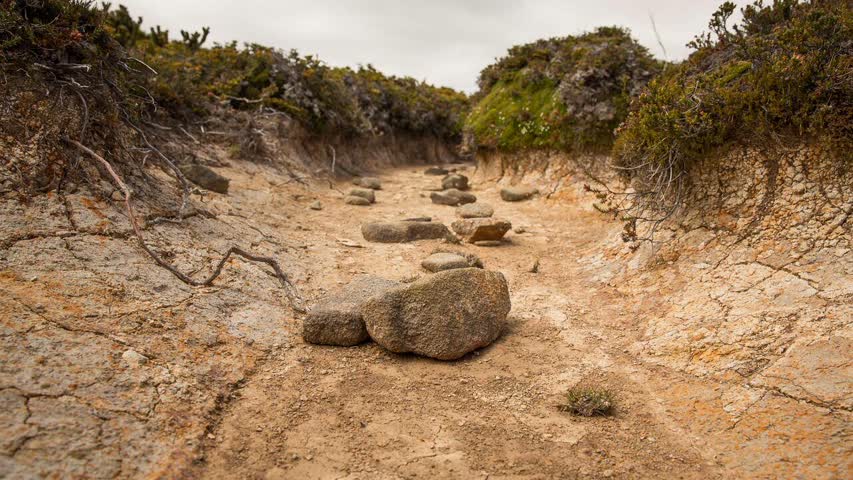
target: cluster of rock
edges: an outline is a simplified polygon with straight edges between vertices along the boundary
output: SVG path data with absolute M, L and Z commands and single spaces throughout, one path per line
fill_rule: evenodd
M 442 271 L 409 284 L 401 284 L 375 277 L 360 277 L 339 292 L 325 299 L 313 308 L 304 322 L 303 337 L 307 342 L 327 345 L 350 346 L 359 344 L 371 338 L 379 345 L 394 353 L 412 353 L 441 360 L 453 360 L 493 342 L 503 331 L 511 306 L 507 282 L 502 274 L 477 268 L 461 268 Z
M 465 191 L 469 189 L 469 180 L 467 176 L 457 173 L 449 173 L 442 179 L 441 186 L 441 191 L 431 193 L 430 197 L 433 203 L 442 205 L 455 206 L 477 202 L 477 198 L 472 194 Z M 427 172 L 434 171 L 447 171 L 442 169 L 428 169 Z
M 345 204 L 360 206 L 368 206 L 376 202 L 375 190 L 381 190 L 381 182 L 378 178 L 372 177 L 358 177 L 353 180 L 353 184 L 358 187 L 352 188 L 344 198 Z
M 458 250 L 436 249 L 420 265 L 433 275 L 405 284 L 371 276 L 363 276 L 316 304 L 304 322 L 303 335 L 306 342 L 325 345 L 350 346 L 359 344 L 371 339 L 389 351 L 400 353 L 412 353 L 442 360 L 457 359 L 474 350 L 488 345 L 499 336 L 504 327 L 510 304 L 507 282 L 501 273 L 485 270 L 482 261 L 475 255 Z M 494 208 L 490 205 L 478 202 L 475 196 L 465 191 L 469 189 L 469 178 L 435 166 L 423 172 L 428 175 L 443 175 L 440 191 L 433 192 L 430 196 L 433 203 L 457 207 L 458 219 L 450 225 L 458 238 L 443 224 L 428 217 L 411 218 L 398 221 L 370 222 L 362 225 L 362 235 L 368 242 L 399 243 L 432 239 L 442 239 L 453 242 L 463 241 L 480 245 L 500 242 L 513 225 L 507 220 L 493 218 Z M 355 186 L 346 198 L 347 203 L 368 205 L 375 201 L 375 190 L 381 189 L 381 182 L 376 178 L 362 177 L 354 180 Z M 534 187 L 516 186 L 501 190 L 501 198 L 506 201 L 518 201 L 530 198 L 538 192 Z

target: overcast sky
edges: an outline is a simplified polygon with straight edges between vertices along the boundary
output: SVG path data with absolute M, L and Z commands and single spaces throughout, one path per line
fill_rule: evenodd
M 335 0 L 113 0 L 127 5 L 134 16 L 143 16 L 146 28 L 158 24 L 170 30 L 173 38 L 179 37 L 179 30 L 198 30 L 203 26 L 211 26 L 210 42 L 254 42 L 287 50 L 294 48 L 304 54 L 316 54 L 330 65 L 353 66 L 370 63 L 385 73 L 411 76 L 438 85 L 444 85 L 471 92 L 476 89 L 476 79 L 481 69 L 503 55 L 510 46 L 548 37 L 580 33 L 602 25 L 619 25 L 628 27 L 639 41 L 662 59 L 664 55 L 654 35 L 650 14 L 654 19 L 669 60 L 683 59 L 690 52 L 684 45 L 707 26 L 708 19 L 723 0 Z M 746 0 L 735 2 L 742 7 Z

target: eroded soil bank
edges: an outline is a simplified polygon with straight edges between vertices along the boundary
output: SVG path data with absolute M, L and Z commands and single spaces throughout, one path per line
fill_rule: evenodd
M 212 287 L 192 288 L 155 266 L 133 242 L 119 201 L 100 201 L 85 193 L 37 196 L 29 204 L 4 199 L 0 213 L 4 236 L 0 259 L 0 356 L 0 477 L 27 478 L 492 478 L 845 478 L 851 472 L 850 331 L 853 259 L 848 238 L 803 251 L 797 261 L 774 263 L 752 246 L 728 251 L 712 241 L 714 229 L 696 229 L 696 242 L 680 243 L 677 256 L 630 252 L 620 240 L 622 225 L 596 211 L 579 175 L 563 172 L 555 189 L 544 175 L 526 175 L 547 193 L 528 202 L 502 203 L 497 186 L 516 180 L 507 175 L 487 175 L 470 164 L 464 168 L 475 180 L 472 193 L 495 206 L 495 214 L 524 229 L 500 247 L 462 246 L 508 278 L 513 306 L 508 331 L 492 346 L 451 363 L 391 354 L 370 343 L 353 348 L 313 347 L 300 339 L 301 319 L 265 267 L 233 260 Z M 230 195 L 194 196 L 199 213 L 180 224 L 160 223 L 146 231 L 150 243 L 184 271 L 206 273 L 220 252 L 235 244 L 278 259 L 308 304 L 361 272 L 399 280 L 425 274 L 419 262 L 442 243 L 368 244 L 360 236 L 362 222 L 427 215 L 448 224 L 455 218 L 454 208 L 430 204 L 427 190 L 439 183 L 419 166 L 392 166 L 379 172 L 384 184 L 371 208 L 344 205 L 340 193 L 323 181 L 299 182 L 276 166 L 234 161 L 216 170 L 231 179 Z M 602 383 L 617 392 L 617 410 L 613 417 L 587 419 L 570 416 L 557 408 L 567 388 L 584 379 Z M 838 217 L 840 232 L 849 232 L 846 217 Z M 849 198 L 835 200 L 849 216 Z M 323 210 L 308 209 L 318 199 Z M 528 272 L 539 259 L 539 273 Z

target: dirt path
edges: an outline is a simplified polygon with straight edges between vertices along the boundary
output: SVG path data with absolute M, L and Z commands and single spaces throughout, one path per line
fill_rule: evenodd
M 202 473 L 205 478 L 519 478 L 716 478 L 720 472 L 700 440 L 677 427 L 652 393 L 648 379 L 660 375 L 626 355 L 627 347 L 639 334 L 632 314 L 636 309 L 593 274 L 588 261 L 618 228 L 575 203 L 534 201 L 512 204 L 500 201 L 493 183 L 473 190 L 480 199 L 496 206 L 496 214 L 527 230 L 522 234 L 510 234 L 511 242 L 498 248 L 463 247 L 481 256 L 487 268 L 502 271 L 509 281 L 513 305 L 508 331 L 493 346 L 452 363 L 387 353 L 372 343 L 353 348 L 317 347 L 301 342 L 298 322 L 288 325 L 289 346 L 263 363 L 244 385 L 208 437 Z M 394 245 L 366 244 L 358 231 L 361 222 L 425 214 L 449 224 L 455 209 L 431 204 L 423 191 L 439 181 L 421 174 L 421 169 L 403 168 L 386 172 L 377 204 L 369 208 L 350 207 L 328 194 L 322 212 L 311 212 L 309 249 L 313 280 L 330 290 L 357 273 L 371 273 L 397 279 L 420 274 L 419 263 L 439 242 Z M 618 413 L 612 418 L 583 419 L 557 411 L 564 392 L 577 381 L 589 379 L 607 384 L 618 393 Z M 363 244 L 365 248 L 348 248 L 334 242 L 346 238 Z M 527 273 L 534 260 L 540 259 L 540 273 Z
M 841 244 L 818 249 L 798 263 L 774 269 L 775 257 L 748 245 L 733 253 L 708 245 L 709 233 L 697 230 L 680 255 L 637 265 L 618 239 L 622 227 L 590 207 L 595 198 L 567 177 L 557 196 L 513 204 L 500 201 L 493 181 L 474 183 L 474 193 L 525 233 L 511 233 L 507 244 L 491 248 L 463 246 L 508 278 L 513 306 L 507 331 L 493 346 L 452 363 L 391 354 L 370 343 L 350 349 L 305 345 L 286 296 L 264 266 L 233 260 L 212 287 L 192 288 L 157 266 L 134 244 L 120 201 L 101 199 L 81 191 L 40 196 L 23 205 L 10 198 L 0 204 L 0 281 L 0 478 L 232 478 L 236 479 L 387 478 L 849 478 L 853 467 L 850 345 L 853 254 Z M 345 206 L 339 193 L 323 184 L 301 185 L 273 166 L 235 161 L 219 170 L 233 180 L 230 194 L 193 199 L 207 211 L 182 222 L 149 226 L 146 241 L 183 270 L 202 275 L 229 246 L 238 245 L 278 259 L 308 301 L 316 300 L 362 272 L 398 280 L 424 274 L 419 261 L 442 243 L 370 244 L 362 240 L 359 226 L 366 221 L 428 215 L 450 224 L 455 209 L 431 204 L 426 190 L 439 182 L 416 167 L 385 169 L 377 203 L 370 207 Z M 602 382 L 618 394 L 614 417 L 587 419 L 570 416 L 556 409 L 566 390 L 580 381 Z M 307 208 L 318 197 L 325 207 L 320 212 Z M 540 273 L 528 273 L 537 258 Z

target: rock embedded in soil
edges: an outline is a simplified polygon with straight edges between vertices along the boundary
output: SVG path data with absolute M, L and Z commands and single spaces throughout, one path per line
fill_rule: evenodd
M 494 213 L 494 209 L 491 205 L 483 203 L 476 202 L 460 206 L 457 210 L 457 215 L 462 218 L 485 218 L 492 217 Z
M 132 349 L 129 349 L 122 353 L 122 358 L 126 364 L 132 367 L 139 367 L 147 363 L 149 359 L 145 356 Z
M 500 192 L 501 198 L 505 201 L 510 202 L 514 202 L 526 200 L 532 197 L 538 193 L 538 189 L 532 186 L 526 185 L 518 185 L 518 186 L 503 188 Z
M 319 211 L 323 209 L 322 203 L 318 200 L 316 201 L 312 202 L 309 206 L 310 209 Z
M 344 197 L 344 203 L 351 205 L 364 206 L 368 206 L 372 203 L 367 199 L 363 197 L 359 196 L 348 195 Z
M 375 194 L 373 190 L 364 188 L 354 188 L 349 191 L 348 195 L 351 196 L 360 197 L 365 199 L 369 201 L 369 203 L 375 203 Z
M 430 167 L 425 170 L 424 173 L 426 175 L 443 176 L 448 174 L 449 172 L 448 170 L 443 168 L 437 167 Z
M 361 229 L 363 237 L 368 241 L 378 243 L 402 243 L 419 240 L 434 239 L 449 239 L 454 237 L 447 227 L 443 224 L 435 222 L 421 222 L 401 221 L 399 222 L 375 222 L 364 224 Z
M 421 216 L 419 217 L 411 217 L 403 219 L 403 221 L 408 222 L 428 222 L 432 221 L 432 218 L 428 216 Z
M 447 176 L 442 180 L 442 188 L 445 190 L 452 189 L 463 190 L 467 190 L 469 187 L 469 180 L 467 176 L 459 174 L 454 173 Z
M 182 166 L 180 169 L 184 176 L 193 183 L 207 190 L 222 194 L 227 194 L 229 188 L 230 180 L 214 171 L 208 167 L 196 164 Z
M 435 204 L 454 206 L 462 204 L 467 204 L 476 202 L 476 197 L 472 194 L 454 189 L 449 189 L 439 192 L 435 192 L 430 194 L 431 201 Z
M 489 218 L 473 218 L 471 219 L 463 219 L 454 221 L 451 226 L 454 232 L 461 237 L 464 242 L 472 243 L 487 241 L 500 241 L 503 237 L 512 227 L 510 222 L 505 220 Z
M 383 187 L 379 178 L 373 177 L 358 177 L 353 180 L 353 184 L 357 186 L 369 189 L 375 190 L 379 190 Z
M 504 328 L 511 305 L 507 283 L 502 273 L 473 268 L 465 268 L 439 272 L 409 284 L 391 289 L 367 302 L 361 311 L 370 337 L 384 348 L 397 353 L 412 353 L 441 360 L 452 360 L 457 359 L 472 351 L 487 346 L 499 337 Z
M 475 267 L 476 268 L 483 268 L 482 261 L 476 255 L 450 251 L 435 251 L 430 256 L 423 260 L 421 264 L 424 269 L 433 273 L 446 270 Z
M 303 323 L 303 338 L 306 342 L 319 345 L 352 346 L 362 343 L 369 338 L 361 312 L 363 305 L 370 299 L 400 285 L 400 283 L 373 276 L 359 276 L 339 291 L 323 299 L 312 308 Z

